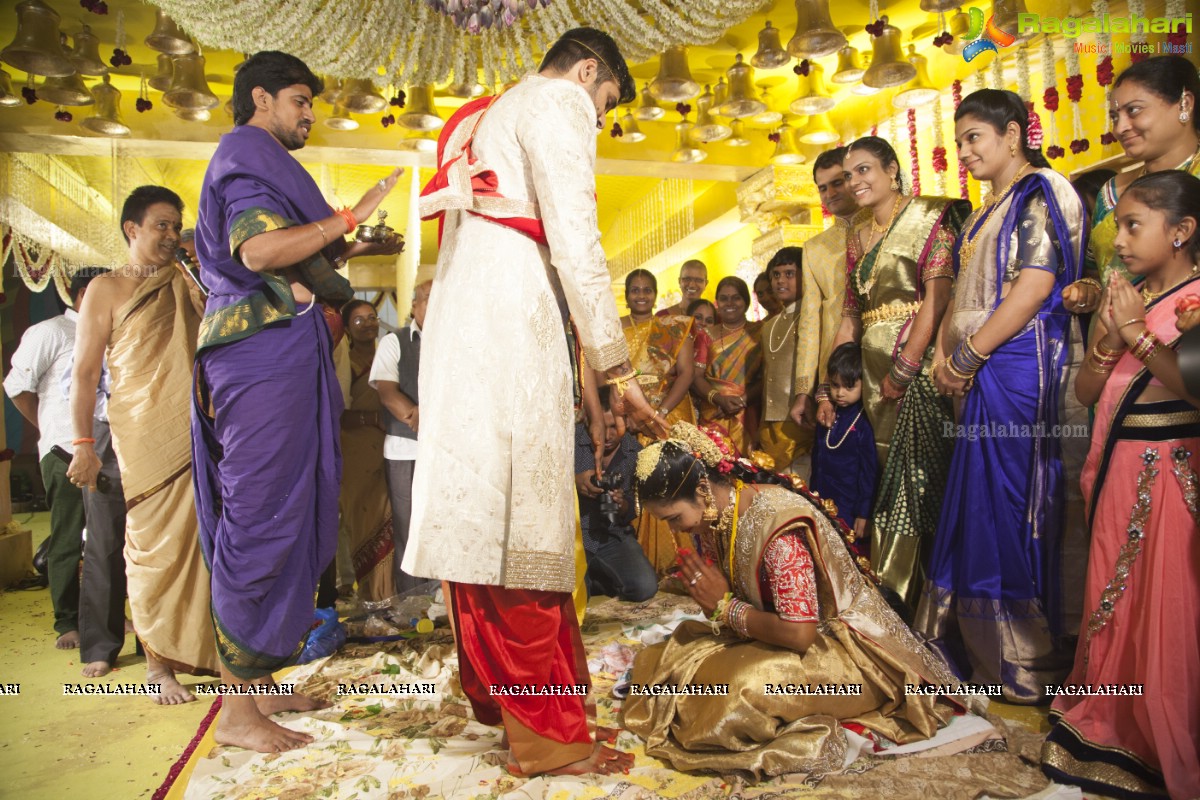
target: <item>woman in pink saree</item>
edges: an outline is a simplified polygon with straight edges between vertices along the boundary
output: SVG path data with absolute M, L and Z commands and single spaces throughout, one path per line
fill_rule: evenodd
M 1175 306 L 1181 299 L 1200 293 L 1200 179 L 1176 170 L 1141 177 L 1127 188 L 1116 207 L 1116 253 L 1130 273 L 1144 277 L 1139 290 L 1118 272 L 1112 275 L 1102 298 L 1090 353 L 1076 383 L 1077 396 L 1084 405 L 1097 404 L 1092 444 L 1081 480 L 1092 536 L 1084 603 L 1084 619 L 1073 670 L 1051 710 L 1052 727 L 1042 753 L 1043 769 L 1053 779 L 1116 798 L 1200 798 L 1200 543 L 1197 473 L 1200 468 L 1200 400 L 1186 394 L 1176 356 Z

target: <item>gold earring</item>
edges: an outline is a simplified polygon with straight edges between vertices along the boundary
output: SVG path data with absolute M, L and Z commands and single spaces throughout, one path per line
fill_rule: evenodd
M 704 506 L 704 510 L 702 516 L 703 520 L 710 523 L 718 519 L 718 513 L 715 499 L 710 486 L 706 478 L 701 481 L 699 486 Z
M 1016 157 L 1017 147 L 1015 143 L 1010 143 L 1010 156 L 1014 158 Z
M 900 188 L 896 177 L 893 177 L 890 184 L 890 188 L 892 191 L 896 191 Z

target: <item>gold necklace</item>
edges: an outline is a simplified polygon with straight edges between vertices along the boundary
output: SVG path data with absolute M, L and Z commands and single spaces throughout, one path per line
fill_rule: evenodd
M 787 315 L 786 312 L 777 315 L 772 324 L 771 330 L 768 333 L 768 348 L 771 354 L 777 353 L 784 345 L 787 341 L 798 319 L 798 314 L 794 316 L 778 346 L 774 345 L 774 334 L 779 321 L 782 317 Z
M 1149 306 L 1153 302 L 1177 288 L 1185 282 L 1195 276 L 1197 270 L 1194 268 L 1189 274 L 1177 282 L 1158 292 L 1153 292 L 1143 285 L 1140 291 L 1145 306 Z
M 1005 199 L 1016 184 L 1024 175 L 1030 164 L 1026 163 L 1017 172 L 1000 194 L 993 192 L 983 204 L 978 224 L 968 227 L 961 246 L 959 259 L 960 269 L 967 267 L 971 262 L 978 246 L 976 240 L 983 229 L 993 209 L 999 205 Z M 972 227 L 975 231 L 974 235 L 970 232 Z
M 726 529 L 730 531 L 726 553 L 725 554 L 729 569 L 727 576 L 732 584 L 734 577 L 734 566 L 738 521 L 738 510 L 740 498 L 740 493 L 744 485 L 740 480 L 735 482 L 731 490 L 732 502 L 722 511 L 717 523 L 717 531 L 720 535 L 715 537 L 718 544 L 725 540 L 724 533 Z
M 873 248 L 863 246 L 864 248 L 854 275 L 858 293 L 864 297 L 868 295 L 875 282 L 876 275 L 875 264 L 872 262 L 871 275 L 864 281 L 862 273 L 862 263 Z M 877 245 L 881 253 L 883 245 L 887 238 L 897 217 L 904 199 L 902 194 L 897 197 L 887 226 L 880 228 L 875 222 L 873 214 L 871 218 L 872 237 L 868 237 L 867 243 L 869 244 L 875 233 L 883 233 L 882 237 Z
M 1200 147 L 1194 153 L 1173 169 L 1176 171 L 1186 170 L 1194 161 L 1198 157 L 1200 157 Z M 1148 164 L 1144 164 L 1138 174 L 1137 179 L 1149 174 Z

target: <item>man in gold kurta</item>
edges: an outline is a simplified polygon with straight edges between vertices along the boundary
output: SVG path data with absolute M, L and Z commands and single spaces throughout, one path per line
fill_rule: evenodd
M 773 459 L 775 471 L 794 472 L 807 479 L 813 434 L 811 429 L 802 428 L 790 416 L 795 390 L 796 362 L 799 342 L 797 332 L 800 315 L 798 292 L 801 280 L 803 252 L 799 247 L 789 246 L 779 250 L 767 265 L 774 293 L 783 309 L 763 324 L 759 332 L 763 361 L 763 412 L 759 435 L 761 449 Z
M 801 273 L 801 284 L 794 394 L 790 415 L 794 422 L 807 428 L 813 425 L 815 409 L 813 399 L 817 387 L 826 382 L 827 363 L 841 323 L 846 287 L 846 255 L 847 237 L 860 211 L 857 202 L 849 189 L 842 164 L 846 148 L 839 147 L 824 152 L 815 160 L 813 174 L 823 206 L 834 216 L 834 225 L 804 242 L 805 265 Z

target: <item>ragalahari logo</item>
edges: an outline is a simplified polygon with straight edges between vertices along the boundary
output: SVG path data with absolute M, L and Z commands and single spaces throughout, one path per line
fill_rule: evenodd
M 989 16 L 985 19 L 983 11 L 972 6 L 969 10 L 969 25 L 966 37 L 968 43 L 964 48 L 962 54 L 965 61 L 969 62 L 986 51 L 998 52 L 998 47 L 1009 47 L 1017 40 L 1015 36 L 1004 31 L 997 27 L 994 22 L 994 15 Z

